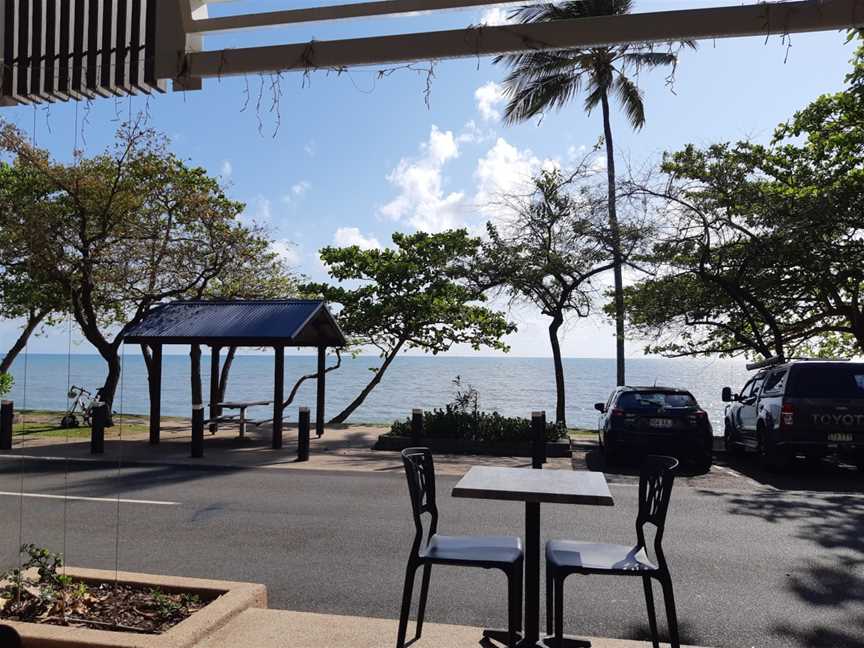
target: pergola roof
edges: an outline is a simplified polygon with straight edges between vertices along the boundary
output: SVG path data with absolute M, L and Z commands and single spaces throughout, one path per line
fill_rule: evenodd
M 124 344 L 204 344 L 214 346 L 270 346 L 345 347 L 346 340 L 325 302 L 320 300 L 285 299 L 281 300 L 257 300 L 179 301 L 159 306 L 146 315 L 142 321 L 128 329 L 123 335 Z

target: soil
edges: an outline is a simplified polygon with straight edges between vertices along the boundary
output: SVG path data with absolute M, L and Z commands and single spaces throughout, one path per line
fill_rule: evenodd
M 80 582 L 73 582 L 65 587 L 62 594 L 55 594 L 52 601 L 46 602 L 44 595 L 40 597 L 40 590 L 34 587 L 27 587 L 20 598 L 7 591 L 0 593 L 0 619 L 45 624 L 147 634 L 159 634 L 168 630 L 208 604 L 214 599 L 185 593 L 170 593 L 148 588 L 115 583 L 87 584 Z

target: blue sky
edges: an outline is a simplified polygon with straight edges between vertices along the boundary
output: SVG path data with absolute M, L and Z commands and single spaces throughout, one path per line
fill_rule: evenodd
M 568 109 L 519 126 L 503 126 L 499 118 L 502 107 L 496 85 L 505 73 L 486 59 L 436 63 L 427 107 L 424 96 L 428 77 L 423 71 L 399 70 L 380 80 L 375 70 L 354 71 L 349 74 L 284 74 L 278 82 L 280 124 L 273 107 L 273 78 L 255 76 L 208 81 L 201 92 L 153 96 L 146 104 L 152 126 L 169 134 L 178 154 L 222 177 L 232 197 L 248 204 L 244 218 L 264 224 L 295 269 L 319 280 L 327 278 L 316 251 L 329 244 L 386 245 L 392 232 L 462 226 L 478 230 L 490 215 L 484 205 L 497 194 L 517 187 L 536 167 L 550 160 L 565 166 L 584 147 L 591 147 L 603 131 L 599 114 L 585 115 L 578 100 Z M 640 165 L 656 161 L 663 152 L 687 145 L 747 138 L 766 141 L 775 126 L 820 94 L 841 89 L 851 51 L 843 33 L 793 35 L 789 48 L 776 37 L 701 42 L 698 51 L 683 53 L 672 92 L 662 72 L 644 74 L 639 82 L 646 95 L 647 125 L 636 134 L 617 113 L 613 125 L 619 158 Z M 145 109 L 145 98 L 80 105 L 6 109 L 2 116 L 18 124 L 58 157 L 68 157 L 76 143 L 92 154 L 108 144 L 119 116 Z M 207 49 L 263 43 L 291 42 L 459 26 L 500 20 L 505 11 L 460 11 L 439 19 L 424 15 L 395 19 L 231 34 L 207 41 Z M 613 357 L 612 329 L 601 316 L 569 323 L 562 345 L 567 356 Z M 549 356 L 545 319 L 521 308 L 512 314 L 521 329 L 509 339 L 513 355 Z M 212 15 L 313 4 L 263 1 L 215 5 Z M 48 331 L 30 344 L 32 352 L 66 352 L 66 329 Z M 637 11 L 738 3 L 637 0 Z M 0 323 L 0 347 L 8 347 L 17 332 L 14 321 Z M 627 354 L 640 355 L 642 343 L 632 341 Z M 87 344 L 75 338 L 75 352 L 91 352 Z

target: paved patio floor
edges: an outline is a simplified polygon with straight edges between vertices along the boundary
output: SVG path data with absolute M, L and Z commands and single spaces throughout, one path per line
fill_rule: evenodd
M 231 622 L 196 646 L 196 648 L 341 648 L 389 648 L 394 646 L 397 624 L 395 620 L 317 614 L 265 609 L 247 609 Z M 482 640 L 482 629 L 464 626 L 426 623 L 421 640 L 409 645 L 414 648 L 504 648 L 501 644 Z M 589 648 L 649 648 L 651 643 L 595 638 L 583 638 Z M 409 635 L 413 634 L 413 623 L 409 628 Z

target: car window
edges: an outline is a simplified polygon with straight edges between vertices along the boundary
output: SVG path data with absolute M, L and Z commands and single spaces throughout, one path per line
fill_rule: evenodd
M 784 391 L 785 388 L 786 378 L 788 374 L 788 370 L 782 370 L 771 373 L 766 380 L 763 389 L 763 393 L 780 394 Z
M 765 380 L 765 375 L 761 376 L 757 376 L 754 380 L 750 396 L 754 397 L 758 396 L 761 387 Z
M 849 365 L 845 366 L 825 365 L 798 366 L 790 383 L 790 395 L 807 398 L 864 398 L 864 365 Z
M 750 379 L 745 383 L 744 387 L 740 390 L 740 396 L 745 399 L 750 393 L 754 379 Z
M 694 408 L 698 406 L 696 401 L 690 393 L 671 393 L 657 391 L 659 392 L 623 392 L 618 399 L 618 407 L 627 410 L 640 410 L 651 411 L 659 409 Z

